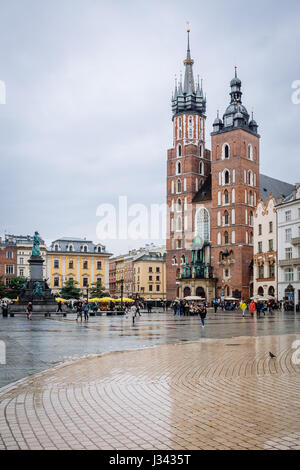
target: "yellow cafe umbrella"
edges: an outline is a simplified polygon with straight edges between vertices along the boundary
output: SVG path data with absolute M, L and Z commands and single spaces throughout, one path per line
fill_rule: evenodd
M 121 302 L 123 300 L 123 302 L 128 303 L 134 303 L 135 301 L 135 300 L 128 298 L 125 297 L 122 299 L 120 298 L 115 301 L 117 302 Z

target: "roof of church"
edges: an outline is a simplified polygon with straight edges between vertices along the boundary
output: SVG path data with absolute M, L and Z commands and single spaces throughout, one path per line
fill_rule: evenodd
M 260 174 L 260 194 L 263 201 L 265 202 L 269 196 L 271 191 L 276 201 L 281 197 L 286 197 L 294 190 L 294 185 L 289 183 L 284 182 L 262 174 Z M 212 199 L 211 190 L 211 174 L 207 179 L 204 184 L 199 190 L 194 197 L 192 202 L 196 203 L 208 201 Z
M 281 197 L 285 197 L 289 195 L 294 189 L 294 185 L 289 183 L 284 182 L 262 174 L 260 174 L 260 193 L 261 197 L 264 202 L 266 201 L 271 191 L 276 201 Z
M 208 201 L 212 199 L 211 190 L 211 173 L 194 197 L 192 202 L 195 203 Z

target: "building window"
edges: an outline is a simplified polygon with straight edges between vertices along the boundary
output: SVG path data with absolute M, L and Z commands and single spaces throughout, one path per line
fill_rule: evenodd
M 259 224 L 258 229 L 258 235 L 262 235 L 262 224 Z
M 285 221 L 291 221 L 291 210 L 287 211 L 285 213 Z
M 253 213 L 254 212 L 250 211 L 250 218 L 249 222 L 250 226 L 253 226 Z
M 274 248 L 273 243 L 273 239 L 269 240 L 269 251 L 273 251 L 273 246 Z
M 224 244 L 226 244 L 224 245 L 229 244 L 229 237 L 228 232 L 225 232 L 224 235 Z
M 195 217 L 195 234 L 200 236 L 204 241 L 209 241 L 210 237 L 210 218 L 208 210 L 205 208 L 201 208 L 197 210 Z
M 20 258 L 20 264 L 23 265 L 24 265 L 24 258 Z
M 230 183 L 230 175 L 228 170 L 225 170 L 224 175 L 224 184 L 226 185 Z
M 156 287 L 156 291 L 159 292 L 160 292 L 160 285 L 157 285 Z
M 224 225 L 229 225 L 229 213 L 226 211 L 225 210 L 224 217 Z
M 229 194 L 227 190 L 225 190 L 224 195 L 224 204 L 229 204 Z
M 218 232 L 217 239 L 217 244 L 220 245 L 221 245 L 221 234 L 222 233 Z
M 83 264 L 83 269 L 88 269 L 88 261 L 84 261 Z
M 172 179 L 171 184 L 171 193 L 174 194 L 174 182 Z
M 182 146 L 179 144 L 177 147 L 177 156 L 180 157 L 182 156 Z
M 293 268 L 287 268 L 284 273 L 285 275 L 285 282 L 293 282 L 294 278 Z
M 262 241 L 258 242 L 258 253 L 262 253 L 262 242 L 260 242 Z
M 177 193 L 181 193 L 181 181 L 179 178 L 177 181 Z
M 101 270 L 102 268 L 102 261 L 97 261 L 97 270 Z
M 73 261 L 69 261 L 69 269 L 74 269 L 74 262 Z
M 248 147 L 248 159 L 253 160 L 253 149 L 251 144 L 249 144 Z
M 179 233 L 180 232 L 182 231 L 182 220 L 181 216 L 178 216 L 177 221 L 177 225 L 176 223 L 177 227 L 176 229 Z
M 181 173 L 181 162 L 177 162 L 177 166 L 176 164 L 177 168 L 177 175 L 180 175 Z
M 59 250 L 59 246 L 56 244 L 54 248 L 57 253 Z
M 19 276 L 22 277 L 24 276 L 24 269 L 20 269 L 19 272 Z
M 153 268 L 151 267 L 149 267 L 149 272 L 152 273 L 153 272 Z
M 273 222 L 269 222 L 269 233 L 273 233 Z
M 235 244 L 235 231 L 232 231 L 232 243 Z
M 172 265 L 177 265 L 177 258 L 175 257 L 173 257 L 172 261 Z
M 291 242 L 292 235 L 292 231 L 290 227 L 289 229 L 286 229 L 285 232 L 285 241 L 287 242 Z
M 54 269 L 59 269 L 59 260 L 54 260 Z
M 235 203 L 235 189 L 233 189 L 232 192 L 232 203 Z
M 259 266 L 258 274 L 259 278 L 259 279 L 263 279 L 264 277 L 264 266 Z
M 12 265 L 6 265 L 5 273 L 8 275 L 14 274 L 14 266 Z
M 292 259 L 292 248 L 290 247 L 288 248 L 286 248 L 285 251 L 285 259 Z
M 59 279 L 60 278 L 56 277 L 54 279 L 54 287 L 59 287 Z
M 177 212 L 182 212 L 182 202 L 180 198 L 177 200 L 177 202 L 176 206 Z
M 228 159 L 230 154 L 230 149 L 228 144 L 224 144 L 223 149 L 223 159 Z
M 159 282 L 160 280 L 160 276 L 156 276 L 156 281 Z
M 156 272 L 159 273 L 160 271 L 160 267 L 156 267 Z
M 151 276 L 153 275 L 149 276 L 149 281 L 152 281 L 153 280 L 153 276 Z
M 153 290 L 153 285 L 150 284 L 149 287 L 149 291 L 152 292 Z
M 83 278 L 83 287 L 88 287 L 88 278 Z
M 8 258 L 6 259 L 12 259 L 13 257 L 13 252 L 11 251 L 7 251 L 6 257 Z
M 274 278 L 275 276 L 275 264 L 269 264 L 269 278 Z
M 204 167 L 203 162 L 200 162 L 199 169 L 200 174 L 203 175 L 204 175 Z

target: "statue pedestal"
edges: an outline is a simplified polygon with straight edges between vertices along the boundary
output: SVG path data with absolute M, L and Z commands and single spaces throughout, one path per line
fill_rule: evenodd
M 42 281 L 43 279 L 43 265 L 44 261 L 42 257 L 38 256 L 31 256 L 29 260 L 30 270 L 30 278 L 31 280 Z

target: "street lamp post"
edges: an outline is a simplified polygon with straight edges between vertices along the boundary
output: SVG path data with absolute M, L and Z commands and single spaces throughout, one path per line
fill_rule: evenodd
M 87 289 L 87 301 L 89 301 L 89 284 L 87 284 L 86 289 L 87 287 L 86 291 Z
M 121 310 L 123 313 L 123 302 L 124 286 L 124 280 L 122 277 L 121 282 Z

